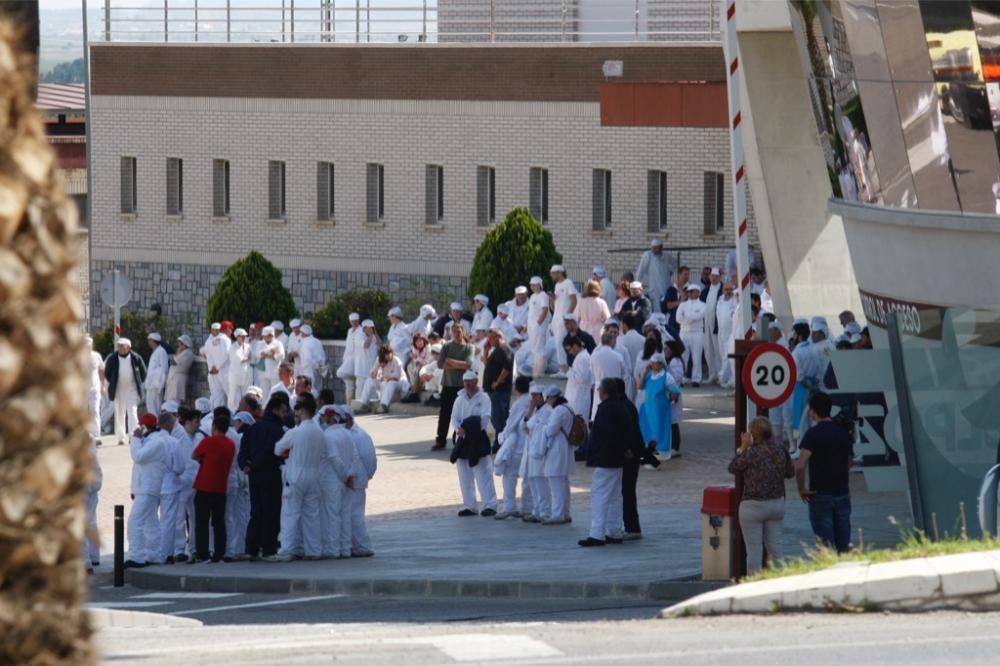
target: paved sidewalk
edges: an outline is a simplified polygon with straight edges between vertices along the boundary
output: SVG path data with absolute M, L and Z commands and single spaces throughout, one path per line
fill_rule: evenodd
M 815 610 L 876 610 L 921 611 L 948 609 L 976 611 L 1000 611 L 1000 551 L 987 551 L 875 564 L 864 562 L 846 562 L 819 572 L 767 580 L 729 587 L 704 594 L 667 608 L 660 615 L 666 618 L 693 615 Z

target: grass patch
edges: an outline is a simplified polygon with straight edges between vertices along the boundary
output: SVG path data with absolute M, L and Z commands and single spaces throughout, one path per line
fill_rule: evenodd
M 856 562 L 880 563 L 928 557 L 995 550 L 1000 550 L 1000 538 L 986 536 L 975 539 L 949 538 L 933 541 L 920 531 L 914 531 L 904 535 L 902 540 L 896 547 L 884 549 L 857 548 L 848 553 L 840 554 L 828 547 L 820 546 L 808 549 L 804 557 L 785 560 L 773 568 L 763 570 L 756 575 L 745 578 L 743 582 L 750 582 L 804 574 L 819 571 L 841 563 Z

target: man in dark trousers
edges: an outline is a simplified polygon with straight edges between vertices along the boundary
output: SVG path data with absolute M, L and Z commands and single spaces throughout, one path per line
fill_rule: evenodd
M 129 433 L 136 428 L 138 419 L 138 406 L 141 401 L 142 388 L 146 378 L 146 365 L 141 357 L 132 350 L 132 345 L 129 339 L 122 337 L 116 343 L 116 350 L 105 359 L 105 376 L 107 383 L 108 398 L 114 405 L 115 436 L 119 445 L 124 445 L 129 438 Z
M 252 560 L 277 555 L 282 497 L 281 466 L 284 460 L 274 454 L 275 445 L 284 435 L 283 427 L 288 411 L 287 396 L 279 396 L 271 399 L 266 406 L 264 416 L 244 432 L 238 457 L 238 465 L 249 477 L 251 510 L 246 537 L 246 553 Z
M 831 420 L 832 400 L 828 394 L 821 391 L 813 394 L 809 400 L 809 415 L 814 424 L 804 435 L 799 445 L 800 457 L 796 464 L 796 477 L 800 496 L 809 506 L 809 518 L 814 533 L 818 540 L 842 553 L 850 549 L 851 530 L 850 525 L 851 504 L 849 490 L 849 475 L 854 456 L 853 439 L 848 430 Z M 806 488 L 806 471 L 807 467 L 810 484 Z
M 209 523 L 213 526 L 214 550 L 211 554 L 211 562 L 219 562 L 224 559 L 227 540 L 225 520 L 225 512 L 229 474 L 236 451 L 234 442 L 226 436 L 230 423 L 228 416 L 215 416 L 213 421 L 211 435 L 203 439 L 196 445 L 191 457 L 199 463 L 199 469 L 194 482 L 195 491 L 196 545 L 196 556 L 189 561 L 189 565 L 209 560 Z
M 452 341 L 444 345 L 439 354 L 438 365 L 443 371 L 441 394 L 441 403 L 435 443 L 431 450 L 443 450 L 446 446 L 446 441 L 451 421 L 453 407 L 459 392 L 463 387 L 462 375 L 472 367 L 477 348 L 466 340 L 466 324 L 461 319 L 452 326 Z
M 491 403 L 491 422 L 496 433 L 503 432 L 509 415 L 513 380 L 514 351 L 505 343 L 503 331 L 497 326 L 490 326 L 483 354 L 483 364 L 484 368 L 483 385 Z

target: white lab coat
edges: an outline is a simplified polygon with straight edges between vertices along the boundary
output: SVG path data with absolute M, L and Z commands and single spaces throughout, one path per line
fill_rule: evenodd
M 704 323 L 706 307 L 699 299 L 683 301 L 677 308 L 676 318 L 680 328 L 680 337 L 685 346 L 684 357 L 685 367 L 690 360 L 691 367 L 691 378 L 693 383 L 700 383 L 702 379 L 702 357 L 704 337 Z
M 290 357 L 294 354 L 299 354 L 301 342 L 301 334 L 293 332 L 288 336 L 288 340 L 284 345 L 286 352 L 286 356 Z M 297 355 L 292 362 L 295 376 L 301 375 L 301 360 Z
M 241 399 L 251 384 L 253 376 L 253 367 L 251 363 L 251 349 L 249 343 L 245 342 L 242 346 L 237 342 L 233 342 L 230 346 L 228 353 L 228 372 L 227 405 L 231 412 L 235 412 Z
M 572 367 L 568 370 L 565 396 L 567 401 L 574 413 L 583 416 L 586 420 L 590 421 L 590 409 L 593 392 L 593 373 L 591 367 L 591 356 L 584 348 L 575 358 Z
M 512 404 L 504 430 L 497 435 L 497 442 L 501 445 L 494 462 L 495 474 L 502 477 L 503 495 L 503 511 L 507 514 L 517 512 L 517 481 L 520 474 L 527 434 L 524 425 L 524 418 L 531 404 L 530 394 L 523 394 Z M 522 480 L 522 514 L 531 514 L 531 495 L 528 484 Z
M 532 376 L 538 377 L 544 374 L 544 367 L 541 360 L 545 345 L 549 335 L 549 330 L 552 317 L 549 307 L 549 296 L 544 292 L 539 292 L 531 295 L 529 300 L 528 329 L 528 345 L 533 353 L 533 366 Z
M 359 392 L 375 363 L 377 359 L 379 344 L 378 338 L 374 335 L 368 336 L 362 332 L 361 334 L 356 336 L 353 342 L 355 346 L 354 351 L 354 375 L 359 381 Z M 370 343 L 366 349 L 365 345 L 366 343 Z
M 721 296 L 716 305 L 716 317 L 719 329 L 717 341 L 720 362 L 719 381 L 720 386 L 732 386 L 734 381 L 732 362 L 728 359 L 729 347 L 729 342 L 732 337 L 734 317 L 738 307 L 738 299 L 732 295 L 728 300 Z
M 603 345 L 599 345 L 590 356 L 591 370 L 594 390 L 590 420 L 594 419 L 598 407 L 600 403 L 599 388 L 602 380 L 606 378 L 620 378 L 624 380 L 626 376 L 627 367 L 622 356 L 613 348 Z
M 564 315 L 574 312 L 578 292 L 573 282 L 567 278 L 554 285 L 554 311 L 552 317 L 551 332 L 556 344 L 556 356 L 559 366 L 567 365 L 566 353 L 563 343 L 566 336 L 566 331 Z
M 476 495 L 477 488 L 483 510 L 489 509 L 496 510 L 497 501 L 492 472 L 492 459 L 489 454 L 480 458 L 473 468 L 467 459 L 457 459 L 456 464 L 463 503 L 468 510 L 476 511 L 478 507 Z M 465 419 L 479 416 L 484 433 L 490 421 L 491 404 L 488 396 L 480 388 L 471 396 L 464 388 L 459 393 L 454 405 L 451 422 L 452 427 L 457 431 Z
M 523 304 L 518 304 L 516 298 L 506 303 L 509 309 L 509 319 L 516 329 L 526 329 L 528 325 L 528 321 L 530 309 L 530 303 L 527 297 Z
M 133 463 L 132 492 L 134 499 L 128 521 L 129 559 L 138 562 L 159 562 L 159 519 L 157 514 L 163 481 L 168 466 L 167 459 L 167 448 L 169 435 L 160 431 L 156 431 L 144 437 L 131 436 L 130 453 Z
M 314 336 L 301 336 L 298 351 L 299 355 L 296 359 L 296 365 L 298 373 L 310 378 L 312 382 L 313 394 L 317 395 L 322 385 L 321 369 L 325 366 L 327 361 L 325 350 L 320 340 Z
M 401 361 L 405 365 L 408 360 L 410 349 L 412 345 L 412 335 L 409 331 L 408 325 L 401 321 L 391 325 L 387 333 L 387 339 L 390 346 Z
M 351 528 L 351 490 L 346 484 L 349 478 L 354 477 L 361 464 L 353 437 L 343 425 L 333 425 L 325 430 L 324 434 L 326 459 L 321 468 L 321 494 L 322 498 L 321 519 L 323 526 L 323 555 L 335 557 L 350 557 L 352 545 Z
M 164 400 L 172 400 L 180 402 L 185 402 L 187 395 L 187 383 L 194 360 L 194 352 L 190 349 L 185 349 L 174 354 L 173 362 L 168 369 L 164 396 Z
M 606 303 L 610 312 L 614 312 L 614 307 L 618 297 L 617 294 L 617 290 L 613 282 L 606 277 L 600 280 L 601 290 L 602 291 L 601 296 Z
M 358 461 L 359 465 L 354 474 L 355 479 L 354 488 L 351 494 L 351 532 L 352 550 L 361 553 L 372 551 L 372 544 L 367 529 L 365 521 L 366 499 L 367 487 L 377 471 L 377 456 L 375 447 L 371 437 L 366 431 L 355 423 L 348 431 L 352 438 L 358 454 Z
M 229 359 L 228 354 L 231 342 L 226 335 L 219 333 L 210 335 L 201 349 L 201 354 L 205 357 L 208 370 L 217 369 L 217 373 L 208 375 L 211 402 L 213 407 L 225 406 L 227 401 L 227 372 Z
M 476 331 L 481 327 L 487 331 L 494 319 L 493 312 L 488 307 L 484 306 L 474 314 L 472 325 L 472 331 Z
M 717 304 L 722 292 L 722 284 L 709 285 L 705 303 L 705 327 L 703 341 L 703 349 L 708 365 L 708 382 L 718 377 L 721 364 L 721 360 L 719 354 L 718 335 L 715 331 L 717 320 Z
M 568 440 L 568 435 L 573 426 L 574 414 L 567 404 L 554 406 L 552 412 L 546 422 L 544 429 L 546 440 L 546 448 L 544 468 L 544 476 L 549 477 L 570 475 L 575 466 L 573 452 Z
M 668 286 L 672 284 L 672 277 L 674 272 L 673 259 L 664 251 L 658 257 L 650 249 L 643 253 L 634 278 L 644 284 L 646 295 L 655 306 L 660 303 L 666 294 Z
M 273 358 L 270 356 L 264 359 L 265 365 L 263 376 L 262 390 L 265 396 L 269 394 L 272 386 L 279 382 L 279 367 L 286 357 L 285 347 L 275 336 L 270 343 L 265 342 L 264 347 L 261 353 L 273 354 Z
M 504 340 L 509 344 L 515 335 L 517 335 L 517 331 L 509 316 L 499 315 L 492 320 L 492 325 L 500 329 L 504 336 Z
M 166 466 L 161 487 L 161 494 L 159 508 L 159 551 L 157 561 L 163 561 L 168 557 L 174 555 L 173 549 L 175 529 L 181 509 L 181 496 L 183 488 L 181 477 L 185 471 L 190 455 L 185 456 L 185 449 L 180 440 L 169 434 L 165 440 L 166 446 Z
M 275 445 L 275 455 L 279 456 L 288 450 L 289 454 L 283 469 L 284 488 L 280 518 L 281 532 L 281 554 L 304 554 L 308 556 L 320 556 L 322 552 L 322 535 L 320 473 L 326 458 L 326 447 L 324 433 L 314 421 L 308 420 L 289 430 Z
M 151 354 L 144 385 L 147 411 L 155 414 L 159 414 L 162 402 L 163 390 L 166 383 L 169 362 L 167 354 L 162 345 L 158 345 Z
M 521 476 L 530 489 L 532 501 L 531 515 L 542 521 L 551 517 L 551 494 L 544 474 L 545 456 L 547 441 L 545 433 L 545 425 L 552 413 L 552 407 L 547 403 L 535 411 L 524 427 L 526 444 L 521 467 Z
M 103 390 L 99 372 L 104 369 L 104 360 L 98 352 L 91 350 L 90 357 L 88 395 L 88 406 L 90 411 L 89 432 L 92 440 L 98 440 L 101 435 L 101 402 Z
M 625 383 L 626 397 L 634 403 L 637 392 L 637 387 L 633 375 L 634 358 L 630 356 L 630 353 L 620 336 L 616 342 L 615 351 L 619 354 L 623 361 L 624 367 L 624 372 L 623 379 Z M 598 387 L 597 382 L 594 387 Z

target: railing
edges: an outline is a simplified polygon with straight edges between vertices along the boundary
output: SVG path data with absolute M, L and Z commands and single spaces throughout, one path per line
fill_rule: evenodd
M 89 14 L 100 13 L 93 22 L 100 29 L 90 36 L 92 41 L 333 43 L 404 42 L 428 43 L 469 42 L 625 42 L 648 41 L 677 42 L 710 42 L 719 40 L 719 0 L 88 0 Z

